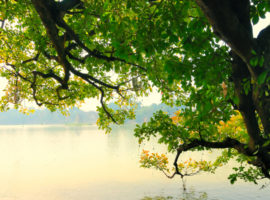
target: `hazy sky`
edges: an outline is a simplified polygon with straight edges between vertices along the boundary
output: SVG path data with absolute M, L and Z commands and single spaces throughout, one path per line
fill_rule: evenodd
M 147 97 L 141 98 L 139 98 L 139 99 L 142 104 L 142 105 L 146 106 L 150 105 L 154 103 L 158 104 L 160 103 L 161 95 L 156 91 L 158 90 L 154 90 L 154 92 Z M 81 109 L 87 111 L 94 111 L 96 110 L 96 106 L 98 106 L 100 105 L 99 100 L 95 99 L 87 99 L 83 105 L 82 105 Z M 261 30 L 267 26 L 270 25 L 270 15 L 268 12 L 265 19 L 261 19 L 259 23 L 254 27 L 254 36 L 256 37 L 260 31 Z M 4 89 L 7 82 L 7 81 L 2 78 L 0 78 L 0 95 L 4 94 L 3 93 L 3 89 Z M 34 104 L 29 104 L 29 106 L 34 106 Z

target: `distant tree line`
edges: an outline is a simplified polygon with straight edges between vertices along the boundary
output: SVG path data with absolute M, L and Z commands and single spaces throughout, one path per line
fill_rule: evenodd
M 81 110 L 77 108 L 74 108 L 69 111 L 69 115 L 67 116 L 62 115 L 59 111 L 53 112 L 46 109 L 42 110 L 36 110 L 34 113 L 27 115 L 20 112 L 18 110 L 12 109 L 6 112 L 0 112 L 0 125 L 10 125 L 33 124 L 95 124 L 97 120 L 98 116 L 97 112 L 91 111 L 86 112 Z M 141 106 L 139 103 L 136 113 L 136 119 L 131 121 L 131 120 L 127 121 L 130 123 L 141 123 L 148 120 L 152 115 L 155 111 L 162 110 L 172 115 L 178 108 L 172 108 L 164 104 L 153 104 L 150 106 Z M 114 107 L 114 105 L 110 105 L 110 107 Z

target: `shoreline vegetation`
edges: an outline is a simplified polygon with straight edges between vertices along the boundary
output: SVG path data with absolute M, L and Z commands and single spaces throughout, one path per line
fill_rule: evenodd
M 42 110 L 35 110 L 35 112 L 28 115 L 22 113 L 15 109 L 11 109 L 6 112 L 0 112 L 0 125 L 32 125 L 30 124 L 37 125 L 63 125 L 63 124 L 72 126 L 91 125 L 95 125 L 98 118 L 98 113 L 94 111 L 83 111 L 78 108 L 74 108 L 69 111 L 69 115 L 65 116 L 58 111 L 52 112 L 46 109 Z M 153 104 L 149 106 L 138 106 L 136 113 L 136 119 L 132 120 L 129 120 L 125 123 L 130 124 L 135 124 L 144 122 L 149 120 L 153 113 L 159 110 L 162 110 L 172 115 L 175 112 L 181 108 L 172 108 L 164 104 Z

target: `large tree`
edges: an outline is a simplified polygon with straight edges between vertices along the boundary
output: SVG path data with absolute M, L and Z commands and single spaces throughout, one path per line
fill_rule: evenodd
M 180 154 L 184 151 L 211 149 L 224 149 L 222 163 L 235 156 L 242 165 L 231 179 L 234 180 L 238 177 L 254 181 L 263 178 L 270 178 L 270 104 L 269 100 L 270 26 L 265 27 L 256 38 L 253 34 L 253 26 L 270 11 L 270 4 L 268 0 L 185 0 L 127 1 L 93 0 L 66 0 L 62 1 L 46 0 L 2 0 L 0 7 L 1 32 L 0 51 L 1 73 L 9 82 L 6 94 L 2 99 L 2 109 L 6 109 L 11 102 L 19 108 L 21 99 L 34 101 L 39 105 L 45 105 L 52 110 L 72 106 L 86 98 L 99 97 L 101 104 L 99 125 L 105 127 L 111 121 L 122 123 L 126 117 L 133 117 L 133 103 L 135 96 L 145 95 L 154 84 L 162 94 L 162 101 L 173 106 L 185 106 L 176 116 L 180 119 L 176 122 L 163 112 L 157 113 L 150 122 L 138 128 L 135 133 L 141 140 L 160 134 L 160 142 L 167 144 L 170 150 L 176 152 L 175 167 L 175 174 L 183 175 L 177 163 Z M 246 129 L 234 133 L 232 128 L 229 132 L 220 131 L 219 125 L 226 122 L 234 115 L 236 110 L 240 112 Z M 119 106 L 119 110 L 110 109 L 105 103 L 113 99 Z M 244 163 L 256 167 L 245 170 Z

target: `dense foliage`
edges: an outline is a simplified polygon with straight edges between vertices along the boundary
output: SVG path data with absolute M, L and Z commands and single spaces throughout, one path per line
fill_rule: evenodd
M 224 149 L 224 161 L 236 157 L 239 162 L 254 168 L 237 168 L 235 174 L 231 176 L 232 182 L 238 178 L 255 182 L 257 179 L 270 178 L 270 103 L 269 98 L 270 26 L 264 28 L 256 38 L 253 34 L 253 26 L 270 11 L 270 4 L 268 0 L 230 0 L 226 1 L 214 0 L 152 0 L 147 1 L 117 0 L 66 0 L 62 1 L 46 0 L 1 0 L 0 9 L 1 30 L 0 35 L 0 53 L 1 75 L 8 80 L 6 94 L 1 101 L 1 110 L 5 110 L 12 104 L 20 108 L 22 100 L 35 101 L 39 106 L 44 105 L 51 110 L 68 108 L 80 103 L 86 98 L 98 97 L 101 103 L 99 125 L 104 128 L 111 122 L 123 123 L 126 118 L 134 118 L 134 113 L 136 96 L 144 95 L 152 90 L 152 86 L 156 86 L 162 94 L 163 102 L 173 106 L 186 106 L 175 116 L 180 118 L 177 123 L 164 112 L 157 112 L 150 122 L 135 129 L 140 141 L 153 136 L 161 137 L 160 142 L 168 145 L 169 150 L 176 153 L 175 166 L 175 174 L 184 176 L 177 164 L 180 154 L 185 151 L 212 149 Z M 220 123 L 227 123 L 233 115 L 238 116 L 236 110 L 240 113 L 245 128 L 237 130 L 238 124 L 234 124 L 235 128 L 230 128 L 230 132 L 219 130 Z M 106 104 L 112 100 L 120 107 L 116 110 L 110 109 Z

